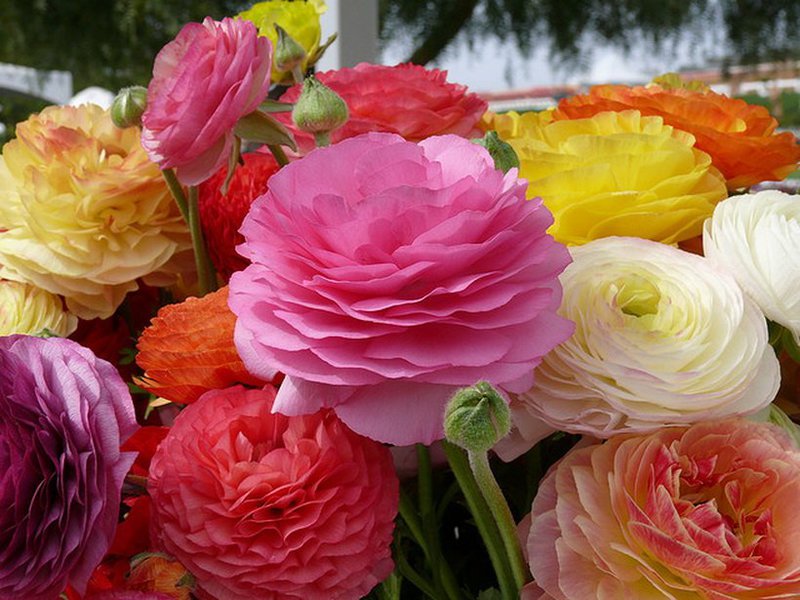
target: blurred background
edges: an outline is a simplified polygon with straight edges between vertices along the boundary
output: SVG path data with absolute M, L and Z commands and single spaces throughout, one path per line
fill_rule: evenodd
M 714 89 L 768 107 L 786 129 L 800 126 L 800 1 L 772 0 L 487 0 L 327 0 L 328 10 L 323 19 L 323 39 L 335 31 L 342 32 L 320 69 L 351 66 L 363 60 L 391 64 L 406 61 L 449 70 L 449 81 L 464 84 L 489 100 L 492 110 L 538 110 L 554 104 L 558 99 L 598 83 L 644 83 L 664 71 L 678 71 L 685 77 L 704 81 Z M 249 7 L 252 3 L 228 0 L 0 0 L 0 143 L 13 136 L 14 124 L 48 104 L 92 100 L 100 102 L 121 87 L 134 84 L 147 85 L 156 53 L 185 23 L 209 16 L 220 19 Z

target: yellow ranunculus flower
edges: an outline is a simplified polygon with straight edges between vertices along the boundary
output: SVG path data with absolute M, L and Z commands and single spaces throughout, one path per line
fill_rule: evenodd
M 171 272 L 192 248 L 188 229 L 167 188 L 157 166 L 149 160 L 141 145 L 138 127 L 119 129 L 113 125 L 109 113 L 94 105 L 49 107 L 17 126 L 17 138 L 4 146 L 0 158 L 0 277 L 29 283 L 64 297 L 69 310 L 81 318 L 109 317 L 129 291 L 137 289 L 137 279 L 143 278 L 163 284 L 165 274 Z
M 320 16 L 327 8 L 324 1 L 320 0 L 299 1 L 281 0 L 271 0 L 255 4 L 249 9 L 238 14 L 237 17 L 251 21 L 257 26 L 259 34 L 269 38 L 275 48 L 278 38 L 274 25 L 278 24 L 306 51 L 307 57 L 311 57 L 319 47 L 321 37 Z M 292 74 L 278 71 L 275 67 L 273 54 L 272 81 L 277 83 L 286 80 L 291 81 Z M 307 60 L 302 63 L 302 68 L 305 72 L 307 66 Z
M 28 284 L 14 281 L 0 280 L 0 336 L 19 334 L 39 335 L 47 331 L 57 336 L 64 337 L 72 333 L 77 327 L 77 318 L 65 310 L 61 298 L 44 290 Z
M 541 197 L 554 216 L 555 222 L 549 231 L 559 242 L 574 245 L 609 236 L 634 236 L 672 244 L 701 234 L 703 221 L 711 215 L 716 204 L 727 196 L 724 178 L 711 164 L 710 156 L 694 147 L 694 136 L 663 124 L 661 117 L 644 117 L 637 111 L 599 113 L 592 118 L 554 121 L 550 112 L 492 115 L 487 125 L 515 148 L 520 160 L 520 177 L 529 180 L 528 198 Z

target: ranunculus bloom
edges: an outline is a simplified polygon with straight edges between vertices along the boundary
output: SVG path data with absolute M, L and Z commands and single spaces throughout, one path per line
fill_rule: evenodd
M 717 206 L 711 219 L 705 223 L 703 242 L 706 256 L 729 272 L 769 319 L 791 330 L 796 340 L 800 343 L 800 228 L 800 197 L 776 191 L 763 191 L 758 193 L 734 196 Z
M 227 175 L 227 165 L 223 167 L 199 187 L 199 208 L 202 227 L 212 261 L 217 271 L 227 280 L 232 273 L 244 269 L 249 263 L 236 252 L 236 246 L 245 241 L 238 230 L 254 199 L 266 192 L 268 179 L 280 168 L 270 153 L 255 152 L 241 155 L 245 164 L 237 166 L 226 194 L 221 194 L 221 188 Z
M 657 117 L 642 117 L 636 110 L 618 113 L 607 112 L 585 119 L 553 121 L 550 113 L 535 113 L 496 115 L 490 126 L 515 149 L 520 160 L 520 176 L 529 180 L 528 197 L 540 196 L 554 215 L 555 221 L 550 233 L 565 244 L 582 244 L 597 238 L 619 235 L 635 236 L 672 244 L 701 234 L 703 221 L 710 216 L 716 203 L 727 196 L 723 178 L 712 166 L 709 156 L 693 147 L 694 137 L 666 125 Z
M 530 391 L 515 398 L 515 420 L 540 419 L 559 429 L 605 438 L 619 432 L 640 432 L 660 427 L 754 413 L 769 404 L 777 392 L 780 376 L 778 360 L 768 343 L 766 322 L 756 305 L 745 296 L 732 277 L 703 258 L 659 243 L 635 238 L 605 238 L 571 250 L 574 261 L 561 276 L 564 293 L 560 314 L 576 322 L 576 333 L 546 356 L 536 371 L 536 382 Z
M 153 69 L 153 77 L 148 88 L 147 107 L 142 117 L 142 144 L 152 160 L 164 168 L 174 168 L 179 179 L 186 185 L 196 185 L 210 176 L 227 161 L 232 147 L 234 126 L 240 118 L 256 110 L 269 91 L 272 47 L 268 38 L 258 36 L 257 28 L 249 21 L 226 18 L 219 22 L 208 17 L 201 23 L 190 23 L 184 26 L 173 41 L 167 44 L 156 57 Z
M 411 64 L 388 66 L 362 63 L 354 67 L 319 73 L 316 78 L 341 96 L 348 105 L 350 116 L 346 124 L 331 133 L 331 141 L 335 142 L 367 132 L 383 132 L 396 133 L 411 141 L 419 141 L 434 135 L 451 134 L 467 137 L 479 135 L 478 123 L 488 104 L 474 93 L 469 93 L 465 86 L 447 82 L 447 72 Z M 302 150 L 309 151 L 315 147 L 313 137 L 296 129 L 287 113 L 275 114 L 292 130 Z M 296 85 L 285 92 L 280 100 L 286 102 L 295 102 L 300 96 L 301 86 Z
M 556 120 L 590 117 L 600 112 L 635 109 L 646 115 L 661 116 L 666 124 L 690 133 L 696 138 L 696 147 L 710 155 L 713 165 L 725 176 L 729 190 L 744 187 L 766 180 L 780 180 L 796 169 L 800 154 L 800 148 L 791 132 L 775 133 L 778 123 L 764 107 L 746 103 L 709 90 L 703 91 L 675 88 L 666 89 L 660 85 L 653 84 L 646 86 L 605 85 L 593 87 L 588 94 L 561 99 L 555 113 Z
M 0 166 L 0 277 L 31 283 L 48 291 L 65 297 L 69 310 L 81 318 L 109 317 L 129 292 L 137 288 L 137 278 L 159 276 L 162 271 L 171 271 L 178 252 L 192 249 L 188 229 L 157 168 L 148 158 L 141 146 L 138 128 L 119 129 L 113 125 L 108 112 L 94 105 L 49 107 L 16 127 L 17 138 L 4 145 Z
M 251 21 L 258 27 L 259 34 L 268 38 L 275 48 L 278 40 L 278 35 L 274 25 L 280 25 L 306 52 L 308 58 L 301 64 L 301 69 L 304 73 L 308 65 L 308 59 L 312 57 L 319 47 L 321 35 L 320 14 L 326 10 L 324 3 L 293 0 L 268 0 L 254 5 L 250 8 L 238 14 L 237 17 Z M 272 75 L 272 81 L 277 83 L 285 79 L 293 81 L 291 72 L 283 73 L 275 69 L 273 64 Z
M 800 598 L 800 522 L 795 511 L 800 491 L 800 453 L 786 433 L 774 426 L 737 419 L 712 423 L 701 423 L 688 428 L 671 428 L 641 436 L 617 436 L 605 443 L 572 451 L 545 476 L 534 501 L 527 550 L 533 576 L 548 598 L 558 600 L 618 599 L 655 600 L 670 598 L 685 600 L 721 600 L 745 598 Z
M 153 499 L 156 530 L 165 549 L 181 561 L 197 579 L 199 587 L 213 597 L 228 600 L 339 600 L 360 598 L 393 571 L 390 547 L 398 502 L 398 483 L 388 449 L 349 430 L 331 411 L 324 410 L 310 416 L 290 417 L 270 413 L 275 389 L 249 390 L 239 387 L 209 392 L 180 414 L 152 461 L 148 489 Z
M 78 322 L 77 318 L 65 310 L 61 298 L 44 290 L 28 284 L 14 281 L 0 280 L 0 336 L 5 336 L 17 333 L 37 335 L 48 332 L 54 335 L 62 337 L 68 336 L 76 329 Z
M 133 406 L 127 387 L 112 366 L 71 340 L 14 335 L 0 338 L 0 597 L 6 600 L 56 599 L 68 584 L 83 594 L 92 571 L 101 561 L 113 538 L 119 513 L 122 481 L 134 458 L 133 454 L 120 452 L 120 446 L 137 428 Z
M 138 339 L 136 362 L 144 371 L 144 376 L 136 381 L 140 386 L 156 395 L 178 403 L 191 403 L 207 391 L 227 387 L 237 383 L 260 386 L 274 378 L 275 373 L 262 380 L 247 371 L 237 353 L 233 341 L 235 317 L 227 306 L 228 288 L 226 287 L 200 298 L 189 298 L 181 303 L 164 306 Z
M 505 390 L 521 392 L 530 387 L 533 369 L 544 354 L 571 334 L 573 324 L 555 315 L 561 296 L 557 276 L 570 259 L 566 249 L 544 233 L 553 217 L 538 201 L 525 202 L 525 185 L 512 170 L 506 175 L 495 169 L 487 150 L 455 135 L 435 137 L 416 144 L 391 134 L 372 133 L 317 150 L 273 175 L 268 193 L 255 201 L 241 229 L 247 242 L 239 248 L 254 264 L 232 276 L 230 305 L 237 317 L 235 336 L 237 348 L 249 371 L 266 378 L 277 368 L 288 375 L 278 393 L 275 410 L 284 414 L 307 414 L 329 405 L 355 431 L 399 446 L 442 438 L 444 407 L 455 389 L 484 379 Z

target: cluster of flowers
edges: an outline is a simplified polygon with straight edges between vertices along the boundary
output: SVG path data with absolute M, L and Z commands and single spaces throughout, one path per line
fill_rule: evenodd
M 800 199 L 780 192 L 747 190 L 795 171 L 800 149 L 765 110 L 666 75 L 646 87 L 600 86 L 542 113 L 491 114 L 485 102 L 438 71 L 412 65 L 363 65 L 304 77 L 321 53 L 319 2 L 271 0 L 231 18 L 189 24 L 157 55 L 148 89 L 123 92 L 111 112 L 95 106 L 51 107 L 23 122 L 0 156 L 0 519 L 0 599 L 140 599 L 359 599 L 388 578 L 433 597 L 465 598 L 402 497 L 397 447 L 434 444 L 459 429 L 476 472 L 488 449 L 510 462 L 556 431 L 584 436 L 545 475 L 518 531 L 526 564 L 522 575 L 490 549 L 502 597 L 581 600 L 589 598 L 786 598 L 800 596 L 800 527 L 792 506 L 800 491 L 800 433 L 782 411 L 796 413 L 800 357 Z M 418 538 L 435 582 L 428 584 L 393 541 L 399 521 Z M 477 403 L 449 407 L 452 397 L 480 380 Z M 266 99 L 273 85 L 292 83 L 276 101 Z M 384 584 L 382 598 L 400 598 L 398 590 Z

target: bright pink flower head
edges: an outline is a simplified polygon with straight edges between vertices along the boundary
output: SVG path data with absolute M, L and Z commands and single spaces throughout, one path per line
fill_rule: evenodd
M 398 483 L 388 448 L 350 431 L 330 410 L 303 417 L 287 417 L 270 413 L 275 389 L 249 390 L 239 386 L 210 392 L 182 411 L 152 460 L 148 488 L 153 501 L 154 528 L 163 548 L 178 559 L 196 578 L 204 596 L 230 600 L 340 600 L 361 598 L 394 569 L 390 548 L 398 502 Z
M 572 451 L 546 476 L 533 503 L 532 524 L 526 542 L 531 571 L 539 587 L 547 593 L 542 598 L 574 600 L 606 598 L 727 600 L 737 598 L 800 598 L 800 524 L 796 509 L 800 488 L 800 452 L 785 432 L 771 425 L 735 419 L 680 428 L 667 428 L 645 436 L 620 435 L 604 443 Z
M 258 374 L 280 370 L 288 375 L 279 391 L 274 410 L 284 414 L 307 414 L 329 405 L 353 430 L 381 441 L 402 445 L 441 439 L 444 407 L 455 389 L 485 379 L 507 391 L 522 392 L 532 383 L 532 371 L 543 355 L 571 334 L 572 323 L 556 315 L 562 293 L 557 277 L 570 260 L 566 249 L 545 233 L 553 218 L 539 200 L 525 201 L 525 182 L 495 169 L 487 150 L 455 135 L 434 137 L 416 144 L 391 134 L 372 132 L 314 152 L 280 170 L 270 181 L 269 192 L 255 201 L 241 229 L 246 241 L 239 249 L 253 264 L 231 277 L 229 305 L 238 316 L 234 342 L 248 370 Z
M 255 110 L 269 92 L 272 43 L 265 37 L 259 37 L 256 27 L 249 21 L 226 18 L 219 22 L 208 17 L 201 23 L 189 23 L 160 51 L 155 60 L 152 79 L 148 88 L 147 107 L 143 115 L 142 144 L 152 160 L 163 168 L 175 168 L 178 178 L 186 185 L 196 185 L 212 175 L 227 159 L 233 139 L 233 127 L 241 117 Z
M 345 68 L 316 74 L 317 79 L 338 93 L 348 104 L 350 118 L 345 125 L 332 132 L 331 139 L 335 142 L 364 133 L 377 131 L 396 133 L 411 141 L 418 141 L 434 135 L 454 134 L 466 137 L 481 136 L 476 126 L 489 105 L 477 95 L 469 92 L 465 86 L 447 82 L 447 72 L 411 64 L 388 66 L 362 63 L 352 68 Z M 296 130 L 287 113 L 277 115 L 293 131 L 301 148 L 306 151 L 314 148 L 314 141 L 311 135 Z M 302 86 L 295 85 L 283 94 L 281 101 L 294 102 L 299 98 Z

